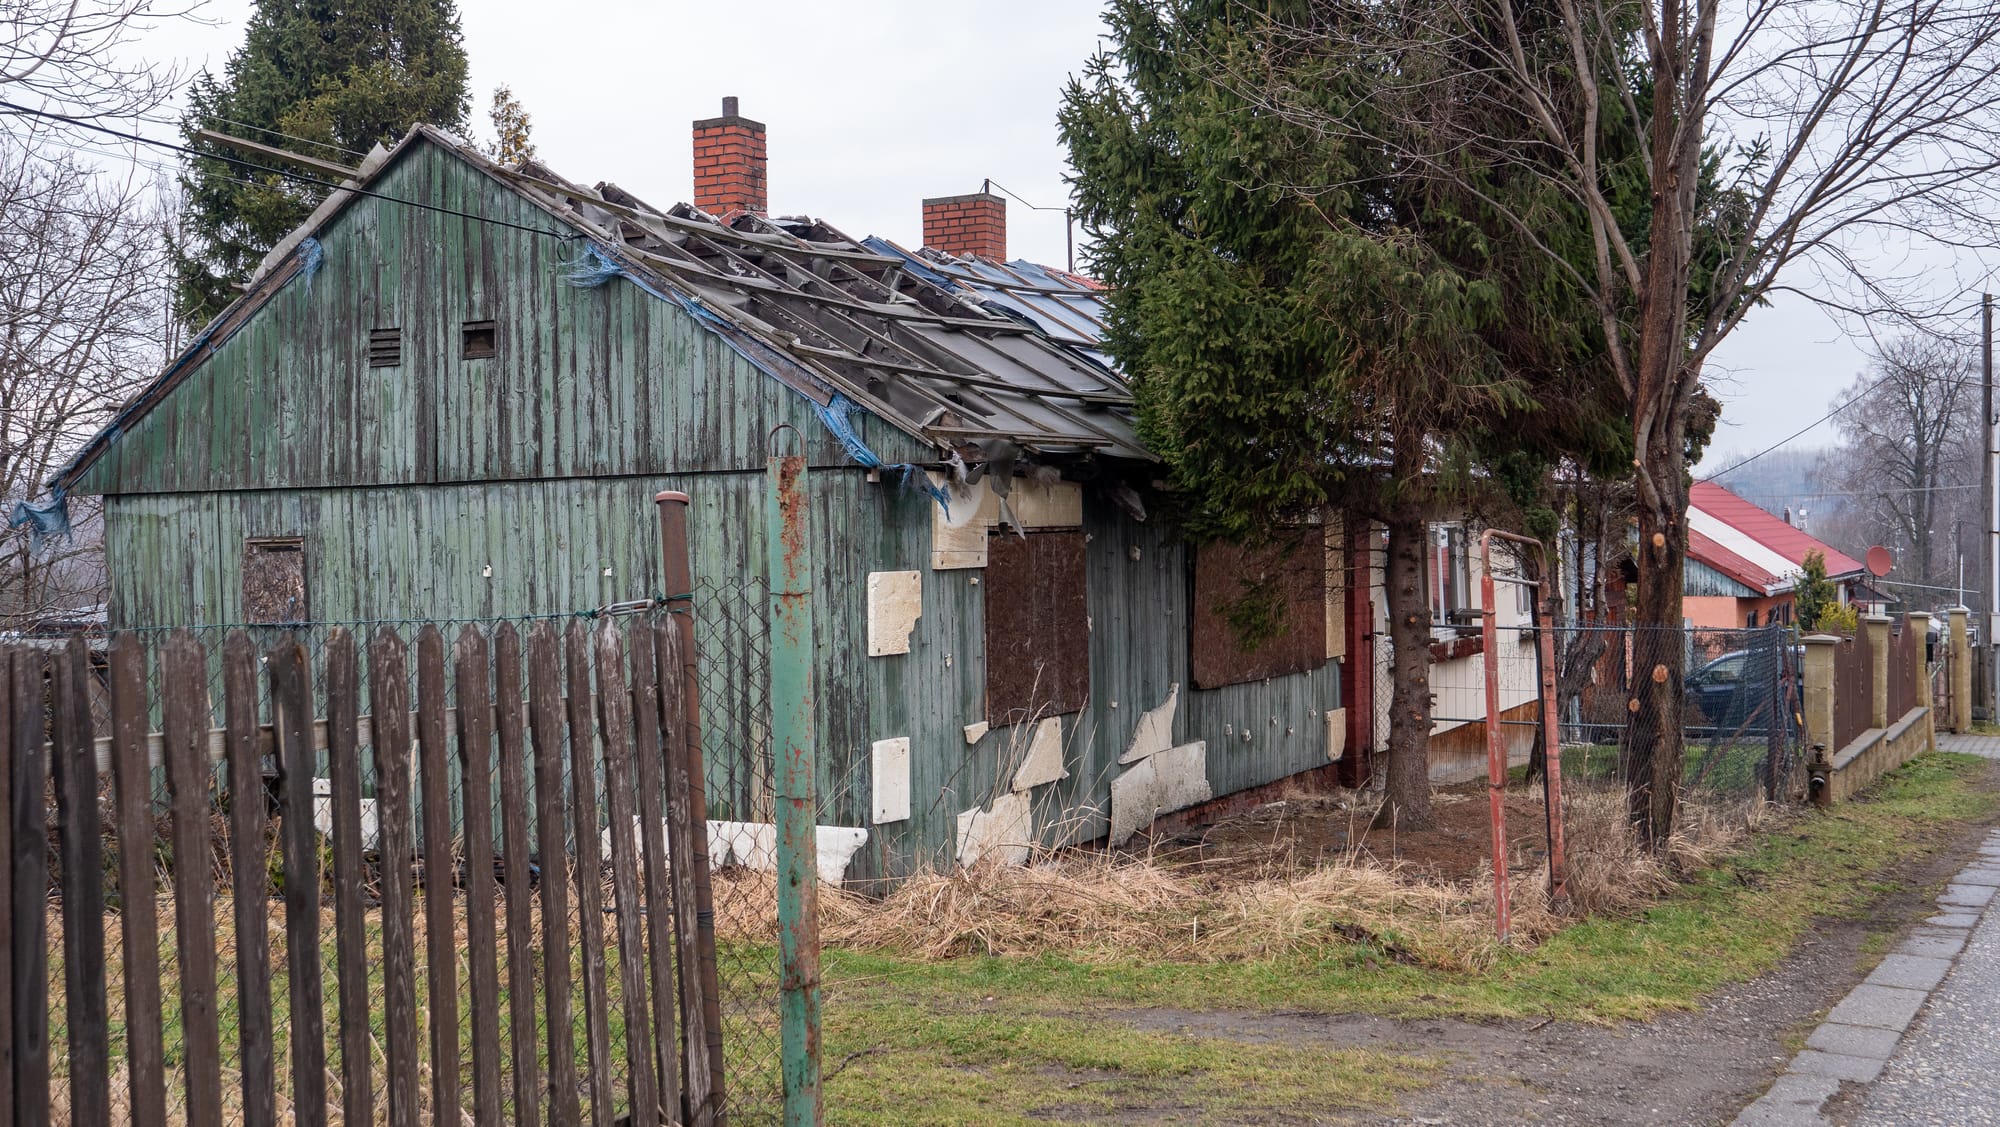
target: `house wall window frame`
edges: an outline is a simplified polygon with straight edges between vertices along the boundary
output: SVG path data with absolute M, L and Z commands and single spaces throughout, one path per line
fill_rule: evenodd
M 241 620 L 247 625 L 293 625 L 310 620 L 307 547 L 303 536 L 246 537 L 243 547 L 241 573 Z
M 1427 599 L 1430 608 L 1433 630 L 1453 631 L 1479 627 L 1479 601 L 1473 590 L 1471 571 L 1472 539 L 1468 528 L 1463 522 L 1438 522 L 1427 528 L 1426 575 Z

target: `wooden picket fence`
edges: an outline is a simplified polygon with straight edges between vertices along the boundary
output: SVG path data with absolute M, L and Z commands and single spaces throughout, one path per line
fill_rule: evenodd
M 335 628 L 314 659 L 295 637 L 258 642 L 236 631 L 211 654 L 192 633 L 174 632 L 156 646 L 125 632 L 95 654 L 80 636 L 59 647 L 0 646 L 0 802 L 12 829 L 0 841 L 0 1096 L 0 1127 L 70 1124 L 491 1124 L 720 1124 L 727 1108 L 691 633 L 684 614 L 465 629 L 448 657 L 442 632 L 427 625 L 410 644 L 388 627 L 364 640 Z M 108 698 L 108 724 L 93 721 L 92 697 Z M 49 979 L 52 956 L 60 956 L 60 990 Z M 220 716 L 208 686 L 219 668 Z

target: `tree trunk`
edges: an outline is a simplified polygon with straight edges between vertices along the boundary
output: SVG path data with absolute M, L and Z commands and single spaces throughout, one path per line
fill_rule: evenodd
M 1384 577 L 1385 599 L 1392 652 L 1392 691 L 1385 774 L 1385 799 L 1373 822 L 1375 827 L 1420 830 L 1434 828 L 1428 772 L 1428 740 L 1433 723 L 1429 677 L 1431 631 L 1424 562 L 1428 541 L 1423 509 L 1413 501 L 1397 500 L 1387 514 L 1388 545 Z
M 1683 136 L 1681 57 L 1684 12 L 1678 4 L 1661 4 L 1661 32 L 1653 48 L 1654 112 L 1651 137 L 1655 166 L 1651 180 L 1652 217 L 1640 311 L 1639 344 L 1632 397 L 1638 534 L 1630 724 L 1625 749 L 1629 817 L 1646 849 L 1658 851 L 1672 832 L 1681 780 L 1683 678 L 1682 615 L 1687 495 L 1685 434 L 1688 407 L 1699 380 L 1689 364 L 1687 331 L 1694 185 L 1700 180 L 1698 131 Z

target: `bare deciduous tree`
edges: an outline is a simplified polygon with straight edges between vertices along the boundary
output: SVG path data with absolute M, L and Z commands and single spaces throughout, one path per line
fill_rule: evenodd
M 163 250 L 158 213 L 141 184 L 118 182 L 70 157 L 40 158 L 9 138 L 0 137 L 0 492 L 10 512 L 18 502 L 38 500 L 50 475 L 158 369 L 166 323 Z M 32 546 L 27 528 L 9 528 L 0 539 L 0 619 L 19 629 L 103 601 L 104 578 L 95 507 L 78 506 L 70 515 L 74 533 Z
M 62 113 L 81 120 L 128 119 L 154 111 L 173 95 L 179 79 L 172 69 L 138 59 L 130 50 L 146 33 L 164 22 L 187 17 L 200 7 L 199 0 L 182 4 L 171 0 L 0 0 L 0 26 L 7 30 L 0 42 L 0 98 Z
M 1948 588 L 1956 578 L 1954 555 L 1947 548 L 1960 519 L 1979 527 L 1977 482 L 1981 455 L 1977 380 L 1970 352 L 1961 343 L 1912 333 L 1889 341 L 1879 349 L 1872 368 L 1838 398 L 1846 407 L 1835 416 L 1843 441 L 1826 459 L 1829 480 L 1843 493 L 1857 534 L 1849 544 L 1862 551 L 1875 542 L 1889 546 L 1897 559 L 1896 578 L 1920 585 L 1909 593 L 1923 599 L 1923 587 Z
M 1548 225 L 1494 192 L 1488 202 L 1588 293 L 1631 412 L 1638 547 L 1634 616 L 1640 627 L 1679 628 L 1686 542 L 1687 460 L 1704 409 L 1701 375 L 1706 359 L 1764 297 L 1788 290 L 1852 314 L 1924 315 L 1924 247 L 1994 248 L 2000 175 L 2000 5 L 1978 0 L 1571 0 L 1531 5 L 1512 0 L 1310 0 L 1314 8 L 1369 10 L 1350 41 L 1322 48 L 1366 52 L 1381 61 L 1380 130 L 1371 116 L 1326 117 L 1277 70 L 1230 69 L 1222 80 L 1266 89 L 1272 110 L 1311 123 L 1342 142 L 1397 146 L 1409 172 L 1461 192 L 1484 193 L 1497 177 L 1534 180 L 1587 217 L 1592 240 L 1586 254 L 1536 241 Z M 1632 820 L 1648 843 L 1662 843 L 1674 825 L 1682 757 L 1679 657 L 1640 679 L 1628 760 Z M 1322 13 L 1296 29 L 1344 25 Z

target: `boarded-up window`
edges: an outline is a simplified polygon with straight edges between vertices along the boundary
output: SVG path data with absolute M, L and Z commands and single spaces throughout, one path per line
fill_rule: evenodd
M 985 593 L 985 655 L 988 723 L 998 726 L 1080 711 L 1087 703 L 1089 691 L 1089 619 L 1086 593 L 1085 536 L 1079 531 L 992 534 L 982 585 Z
M 308 617 L 304 543 L 298 538 L 253 539 L 245 543 L 242 567 L 242 605 L 244 622 L 251 624 L 286 624 L 306 621 Z
M 1285 533 L 1277 543 L 1251 548 L 1220 542 L 1201 545 L 1195 551 L 1194 605 L 1191 617 L 1192 680 L 1197 688 L 1207 689 L 1317 669 L 1327 661 L 1328 561 L 1322 528 L 1314 526 Z

